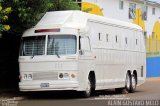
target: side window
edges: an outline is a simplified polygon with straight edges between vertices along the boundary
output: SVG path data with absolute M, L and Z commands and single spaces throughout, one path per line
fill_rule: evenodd
M 145 31 L 144 34 L 144 36 L 147 36 L 147 31 Z
M 91 49 L 90 44 L 89 37 L 80 37 L 80 50 L 86 51 L 90 51 Z
M 109 34 L 106 34 L 106 42 L 110 41 L 109 40 Z
M 102 34 L 100 33 L 98 33 L 98 37 L 99 41 L 102 41 Z
M 129 19 L 135 19 L 135 14 L 136 8 L 136 4 L 132 3 L 129 3 Z
M 116 43 L 118 43 L 118 36 L 116 34 L 115 39 L 116 37 Z
M 142 6 L 142 18 L 143 20 L 147 20 L 148 7 L 146 6 Z
M 138 39 L 136 39 L 136 45 L 138 45 Z
M 123 10 L 124 6 L 124 2 L 121 0 L 119 0 L 119 9 L 122 10 Z
M 156 15 L 155 14 L 156 9 L 154 8 L 152 8 L 152 15 Z
M 126 36 L 125 38 L 125 40 L 126 46 L 128 44 L 128 40 Z
M 137 51 L 141 51 L 142 42 L 141 39 L 142 37 L 140 36 L 143 36 L 141 32 L 135 31 L 135 37 L 133 41 L 134 41 L 134 50 Z

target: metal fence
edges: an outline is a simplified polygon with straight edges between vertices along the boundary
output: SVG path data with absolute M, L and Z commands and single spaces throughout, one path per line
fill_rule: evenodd
M 160 56 L 160 40 L 150 39 L 147 38 L 146 41 L 146 47 L 147 57 L 158 56 Z

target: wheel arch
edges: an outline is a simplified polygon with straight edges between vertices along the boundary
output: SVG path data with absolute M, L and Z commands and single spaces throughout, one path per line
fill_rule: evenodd
M 129 71 L 128 69 L 126 74 L 129 74 L 130 78 L 131 76 L 132 75 L 130 69 Z
M 90 77 L 91 78 L 92 88 L 93 89 L 95 90 L 96 86 L 96 76 L 94 71 L 90 71 L 88 77 Z

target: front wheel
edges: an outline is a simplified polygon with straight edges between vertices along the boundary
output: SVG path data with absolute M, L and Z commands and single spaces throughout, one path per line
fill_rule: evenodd
M 89 76 L 87 82 L 87 87 L 85 91 L 84 90 L 82 94 L 84 94 L 82 96 L 86 98 L 90 97 L 91 95 L 91 86 L 92 88 L 91 82 L 91 78 Z
M 125 83 L 125 88 L 129 93 L 131 90 L 131 77 L 129 73 L 127 73 Z

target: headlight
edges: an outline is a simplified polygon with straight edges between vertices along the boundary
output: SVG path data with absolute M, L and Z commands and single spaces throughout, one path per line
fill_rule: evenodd
M 32 74 L 28 74 L 28 79 L 32 79 Z
M 59 73 L 59 79 L 69 79 L 70 75 L 69 77 L 69 73 Z
M 63 78 L 63 73 L 60 73 L 59 76 L 59 78 Z
M 76 74 L 71 74 L 71 78 L 75 78 L 76 76 Z
M 22 77 L 23 80 L 32 80 L 33 79 L 33 75 L 31 74 L 23 74 Z
M 77 72 L 60 72 L 58 75 L 58 79 L 68 79 L 73 80 L 77 79 Z
M 27 79 L 27 74 L 24 74 L 23 77 L 24 80 Z

